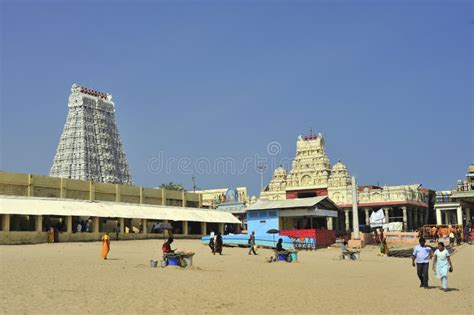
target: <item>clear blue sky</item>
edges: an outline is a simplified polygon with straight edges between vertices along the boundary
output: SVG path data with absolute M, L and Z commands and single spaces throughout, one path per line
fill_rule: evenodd
M 401 184 L 420 183 L 432 189 L 452 188 L 473 161 L 472 7 L 469 1 L 251 1 L 164 1 L 156 3 L 149 1 L 2 1 L 1 81 L 1 170 L 48 174 L 67 114 L 67 99 L 73 82 L 113 94 L 116 105 L 116 119 L 135 183 L 147 187 L 170 181 L 181 183 L 190 190 L 193 164 L 208 158 L 213 168 L 218 158 L 232 158 L 240 169 L 245 158 L 270 157 L 276 160 L 294 158 L 296 137 L 312 130 L 324 134 L 331 163 L 342 159 L 361 184 Z M 252 163 L 246 172 L 195 172 L 200 189 L 247 185 L 253 195 L 260 187 L 260 177 Z M 150 161 L 161 156 L 166 160 L 188 158 L 191 166 L 183 165 L 187 172 L 180 171 L 174 163 L 166 170 L 150 169 Z M 267 155 L 267 144 L 272 141 L 280 142 L 281 152 L 274 156 Z M 269 168 L 264 174 L 265 182 L 272 176 Z

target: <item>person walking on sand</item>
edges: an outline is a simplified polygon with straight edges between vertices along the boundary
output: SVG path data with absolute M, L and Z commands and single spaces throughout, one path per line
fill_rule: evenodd
M 116 238 L 117 242 L 119 239 L 119 234 L 121 231 L 121 226 L 119 222 L 115 228 Z
M 210 234 L 209 242 L 208 246 L 210 247 L 212 253 L 214 253 L 214 247 L 215 241 L 214 243 L 215 234 L 212 230 Z
M 218 254 L 222 255 L 223 241 L 222 236 L 220 232 L 218 232 L 215 238 L 214 244 L 214 248 L 213 253 L 215 256 L 215 253 L 220 253 Z
M 452 247 L 456 246 L 455 245 L 455 236 L 452 230 L 450 230 L 449 235 L 449 245 Z
M 438 242 L 438 249 L 434 253 L 433 269 L 435 276 L 441 280 L 441 290 L 448 292 L 447 283 L 447 279 L 448 271 L 451 272 L 453 271 L 453 267 L 452 263 L 450 259 L 450 255 L 448 251 L 445 247 L 443 242 Z
M 110 250 L 110 239 L 109 234 L 107 231 L 104 236 L 102 238 L 102 256 L 104 260 L 107 260 L 107 257 Z
M 256 246 L 255 237 L 255 232 L 253 231 L 250 236 L 248 242 L 250 246 L 249 253 L 248 253 L 250 256 L 252 252 L 254 255 L 258 255 L 257 254 L 255 250 L 255 244 Z
M 426 242 L 424 238 L 419 238 L 419 244 L 414 249 L 412 257 L 412 266 L 415 267 L 415 263 L 416 261 L 417 273 L 418 277 L 420 281 L 420 287 L 428 288 L 428 281 L 429 261 L 432 256 L 432 251 L 430 247 L 425 246 Z

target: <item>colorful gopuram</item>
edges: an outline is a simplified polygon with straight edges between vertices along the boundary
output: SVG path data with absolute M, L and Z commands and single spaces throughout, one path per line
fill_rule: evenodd
M 278 200 L 324 196 L 328 196 L 341 210 L 335 224 L 336 229 L 342 231 L 349 231 L 352 226 L 352 193 L 351 176 L 346 166 L 340 161 L 331 166 L 330 160 L 325 149 L 325 141 L 323 136 L 320 132 L 319 135 L 299 136 L 296 145 L 296 154 L 289 172 L 281 166 L 275 169 L 271 180 L 261 193 L 260 199 Z M 433 211 L 429 211 L 432 207 L 431 196 L 435 193 L 417 184 L 410 185 L 388 186 L 379 187 L 374 185 L 358 186 L 358 204 L 360 224 L 369 226 L 370 213 L 375 210 L 384 209 L 386 222 L 404 222 L 404 230 L 414 230 L 422 225 L 435 220 Z

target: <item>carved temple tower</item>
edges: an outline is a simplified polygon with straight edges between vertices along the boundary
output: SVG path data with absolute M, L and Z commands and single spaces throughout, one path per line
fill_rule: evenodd
M 69 110 L 64 128 L 50 172 L 50 176 L 60 177 L 109 183 L 132 184 L 132 179 L 122 144 L 119 135 L 115 120 L 115 106 L 112 100 L 112 95 L 73 84 L 71 90 L 68 103 Z
M 325 143 L 322 134 L 299 137 L 297 141 L 295 158 L 292 162 L 291 169 L 287 176 L 284 168 L 278 167 L 274 172 L 270 182 L 261 193 L 260 199 L 279 200 L 320 196 L 328 196 L 342 211 L 336 221 L 335 226 L 337 230 L 349 231 L 351 227 L 352 197 L 352 189 L 351 176 L 346 166 L 340 160 L 332 166 L 325 150 Z M 381 187 L 373 185 L 358 186 L 358 209 L 360 218 L 364 218 L 361 223 L 369 226 L 370 211 L 383 209 L 385 213 L 385 222 L 402 222 L 404 230 L 412 230 L 432 220 L 428 210 L 428 201 L 429 191 L 417 184 L 410 185 L 388 186 Z
M 331 170 L 330 162 L 325 150 L 324 144 L 324 139 L 321 133 L 320 134 L 307 136 L 305 137 L 299 136 L 297 141 L 296 156 L 292 163 L 292 168 L 288 176 L 287 185 L 288 189 L 295 188 L 302 189 L 305 187 L 310 188 L 326 188 Z

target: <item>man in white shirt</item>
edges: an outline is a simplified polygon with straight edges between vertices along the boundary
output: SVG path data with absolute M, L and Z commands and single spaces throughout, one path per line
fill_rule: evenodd
M 433 254 L 431 248 L 427 246 L 425 246 L 426 242 L 424 238 L 419 238 L 419 244 L 414 249 L 412 257 L 412 264 L 414 268 L 416 261 L 417 273 L 418 277 L 420 280 L 420 287 L 428 288 L 428 280 L 429 262 Z

